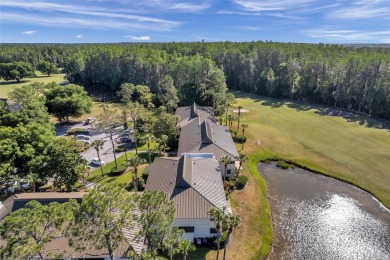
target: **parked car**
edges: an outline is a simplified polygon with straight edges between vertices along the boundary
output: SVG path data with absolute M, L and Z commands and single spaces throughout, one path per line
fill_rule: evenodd
M 105 162 L 102 160 L 97 159 L 99 158 L 94 158 L 91 160 L 91 164 L 95 165 L 96 166 L 100 166 L 105 165 Z
M 130 138 L 128 137 L 123 136 L 121 137 L 116 139 L 116 141 L 119 145 L 119 143 L 123 143 L 130 144 L 132 142 Z
M 79 134 L 75 136 L 75 139 L 80 140 L 90 140 L 90 137 L 86 135 L 82 134 Z

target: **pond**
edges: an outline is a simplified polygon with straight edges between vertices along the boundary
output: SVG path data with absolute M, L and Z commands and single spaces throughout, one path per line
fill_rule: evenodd
M 390 211 L 377 201 L 373 196 L 362 190 L 346 183 L 327 177 L 297 168 L 284 170 L 277 167 L 275 162 L 269 164 L 259 163 L 257 168 L 266 181 L 268 189 L 268 199 L 270 204 L 273 222 L 274 236 L 274 247 L 269 259 L 273 260 L 286 259 L 310 259 L 317 260 L 324 259 L 361 260 L 372 259 L 385 260 L 390 259 Z

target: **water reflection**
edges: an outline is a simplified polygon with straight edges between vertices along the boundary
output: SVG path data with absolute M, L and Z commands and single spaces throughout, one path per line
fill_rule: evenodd
M 285 171 L 278 168 L 273 164 L 269 165 L 260 164 L 259 167 L 268 184 L 271 208 L 274 226 L 274 243 L 275 247 L 270 259 L 374 259 L 382 260 L 390 259 L 390 213 L 384 209 L 368 194 L 350 185 L 328 178 L 298 169 Z

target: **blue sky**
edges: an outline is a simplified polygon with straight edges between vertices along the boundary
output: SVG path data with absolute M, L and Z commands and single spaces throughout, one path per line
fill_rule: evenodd
M 115 42 L 149 42 L 192 41 L 247 41 L 268 40 L 285 42 L 334 43 L 390 43 L 390 0 L 243 0 L 76 0 L 42 0 L 38 1 L 24 0 L 0 0 L 0 42 L 37 43 L 43 42 L 64 43 Z

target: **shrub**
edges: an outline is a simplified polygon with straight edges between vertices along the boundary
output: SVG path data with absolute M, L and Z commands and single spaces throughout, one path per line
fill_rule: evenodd
M 230 132 L 233 137 L 236 136 L 236 132 L 237 134 L 236 130 L 230 129 Z
M 149 175 L 149 171 L 144 171 L 142 175 L 142 177 L 145 183 L 146 183 L 147 180 Z
M 245 186 L 248 180 L 248 177 L 244 176 L 245 175 L 240 175 L 238 178 L 237 184 L 237 188 L 239 189 L 243 189 Z
M 233 136 L 233 138 L 234 142 L 241 143 L 245 143 L 247 139 L 247 136 L 239 135 L 235 136 Z
M 123 165 L 119 165 L 117 169 L 113 168 L 111 170 L 109 174 L 111 176 L 118 176 L 124 173 L 126 169 L 127 168 Z
M 114 150 L 116 153 L 123 152 L 124 152 L 124 146 L 117 146 Z
M 83 152 L 89 148 L 90 146 L 91 145 L 78 140 L 76 140 L 75 143 L 77 149 L 79 153 L 82 152 Z
M 139 177 L 138 180 L 138 187 L 139 191 L 143 191 L 145 187 L 145 182 L 143 178 L 141 177 Z
M 51 190 L 52 190 L 53 186 L 54 185 L 49 184 L 47 185 L 46 185 L 39 187 L 39 191 L 44 192 Z
M 295 168 L 295 166 L 289 163 L 283 161 L 279 161 L 276 166 L 283 169 Z
M 73 135 L 82 134 L 89 135 L 89 131 L 83 128 L 74 128 L 67 131 L 68 136 L 69 135 Z

